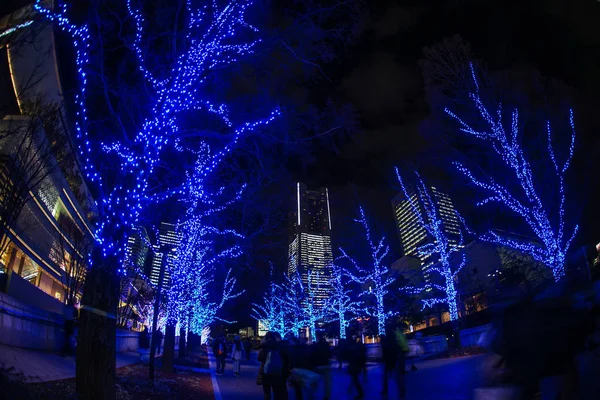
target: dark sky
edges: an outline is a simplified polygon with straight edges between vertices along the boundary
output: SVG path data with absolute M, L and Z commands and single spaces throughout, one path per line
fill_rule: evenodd
M 422 169 L 428 178 L 452 194 L 462 212 L 470 215 L 474 199 L 467 197 L 461 189 L 465 184 L 446 172 L 450 169 L 447 157 L 440 156 L 441 138 L 423 128 L 430 111 L 425 97 L 419 60 L 423 58 L 423 49 L 457 34 L 470 44 L 474 55 L 492 71 L 512 69 L 535 69 L 543 76 L 556 78 L 572 89 L 579 130 L 573 174 L 577 183 L 568 187 L 572 194 L 583 202 L 578 214 L 582 227 L 577 245 L 590 244 L 600 241 L 599 180 L 595 174 L 600 168 L 600 120 L 597 115 L 600 108 L 600 22 L 600 4 L 595 0 L 515 0 L 503 1 L 481 0 L 416 0 L 412 1 L 366 0 L 370 8 L 370 22 L 367 30 L 326 69 L 335 84 L 314 89 L 320 92 L 334 89 L 341 98 L 345 98 L 356 107 L 360 120 L 360 131 L 338 152 L 321 152 L 317 162 L 306 173 L 298 173 L 296 178 L 314 186 L 328 186 L 332 194 L 332 204 L 334 244 L 345 242 L 335 234 L 342 231 L 358 198 L 379 223 L 378 228 L 389 236 L 395 257 L 400 253 L 390 202 L 395 192 L 393 166 Z M 1 0 L 0 12 L 24 1 L 18 0 Z M 479 209 L 480 215 L 473 211 L 473 218 L 485 218 Z
M 572 171 L 576 182 L 568 189 L 585 204 L 579 216 L 582 226 L 579 245 L 600 241 L 598 204 L 599 181 L 593 172 L 599 167 L 595 160 L 600 154 L 600 140 L 597 134 L 600 81 L 597 72 L 600 68 L 600 6 L 595 0 L 466 1 L 387 1 L 374 2 L 369 30 L 350 48 L 335 68 L 339 71 L 337 88 L 354 104 L 360 115 L 362 132 L 354 136 L 338 155 L 329 153 L 322 157 L 307 178 L 315 185 L 343 186 L 350 182 L 355 183 L 373 198 L 374 212 L 380 213 L 382 218 L 391 218 L 390 200 L 394 185 L 393 166 L 409 169 L 414 167 L 424 171 L 431 181 L 443 187 L 456 197 L 460 207 L 468 213 L 474 200 L 452 191 L 466 183 L 455 181 L 459 177 L 446 174 L 450 167 L 449 160 L 441 155 L 440 137 L 424 128 L 423 123 L 430 111 L 425 98 L 419 60 L 423 58 L 423 49 L 458 34 L 471 45 L 472 53 L 492 71 L 514 69 L 537 70 L 541 76 L 556 78 L 574 91 L 578 131 L 575 167 Z

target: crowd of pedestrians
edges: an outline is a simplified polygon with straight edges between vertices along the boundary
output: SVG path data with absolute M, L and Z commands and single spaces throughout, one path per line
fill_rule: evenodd
M 297 400 L 313 400 L 318 384 L 323 381 L 324 390 L 323 400 L 332 399 L 332 377 L 331 362 L 334 355 L 329 343 L 321 333 L 317 334 L 316 342 L 309 345 L 306 338 L 299 338 L 289 333 L 284 339 L 277 332 L 268 332 L 260 346 L 257 359 L 260 364 L 256 383 L 262 386 L 265 400 L 288 400 L 288 383 Z M 389 334 L 382 338 L 382 348 L 385 370 L 382 395 L 387 395 L 388 381 L 392 377 L 399 389 L 399 399 L 404 399 L 406 395 L 404 381 L 405 363 L 408 347 L 406 339 L 399 329 L 390 329 Z M 366 375 L 367 357 L 366 347 L 358 337 L 346 340 L 341 340 L 336 349 L 339 366 L 346 364 L 351 383 L 347 391 L 356 393 L 355 399 L 365 399 L 365 393 L 361 383 L 361 375 Z

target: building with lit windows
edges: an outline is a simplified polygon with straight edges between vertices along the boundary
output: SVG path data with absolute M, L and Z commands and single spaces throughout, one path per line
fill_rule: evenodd
M 72 129 L 65 106 L 55 37 L 51 26 L 40 21 L 29 6 L 12 14 L 0 18 L 0 128 L 2 139 L 0 143 L 0 218 L 2 222 L 0 233 L 0 292 L 29 305 L 60 313 L 69 291 L 69 281 L 75 274 L 82 283 L 84 277 L 73 271 L 83 265 L 94 236 L 95 204 L 84 182 L 73 148 L 69 146 Z M 55 142 L 58 137 L 68 140 Z M 70 164 L 63 161 L 69 156 Z M 75 297 L 80 298 L 79 288 Z
M 162 222 L 159 229 L 157 241 L 158 243 L 154 245 L 154 249 L 150 273 L 150 280 L 154 285 L 158 285 L 160 271 L 163 255 L 160 251 L 162 247 L 175 248 L 178 243 L 178 239 L 175 225 L 170 223 Z M 166 266 L 164 273 L 163 287 L 168 287 L 170 282 L 170 275 L 168 265 Z M 167 263 L 171 263 L 174 256 L 172 251 L 168 256 Z
M 432 240 L 424 228 L 419 221 L 419 217 L 404 194 L 400 193 L 392 201 L 396 224 L 404 254 L 406 256 L 419 258 L 421 262 L 423 274 L 426 282 L 429 282 L 430 278 L 428 270 L 434 263 L 433 255 L 422 256 L 418 252 L 418 248 Z M 460 232 L 460 222 L 451 199 L 448 195 L 440 191 L 436 187 L 431 187 L 432 200 L 436 201 L 439 212 L 444 225 L 444 229 L 451 244 L 458 245 Z M 413 202 L 417 204 L 419 208 L 418 212 L 424 212 L 423 204 L 414 190 L 409 193 Z
M 299 273 L 304 286 L 308 284 L 308 271 L 314 275 L 313 284 L 317 285 L 317 305 L 323 305 L 329 296 L 330 284 L 330 268 L 333 261 L 331 239 L 331 220 L 328 188 L 323 188 L 317 191 L 307 189 L 306 185 L 297 182 L 296 189 L 296 205 L 292 223 L 292 233 L 288 250 L 288 276 Z
M 145 228 L 140 226 L 134 228 L 134 232 L 128 238 L 126 253 L 126 268 L 133 268 L 143 272 L 149 250 L 150 240 L 147 232 Z

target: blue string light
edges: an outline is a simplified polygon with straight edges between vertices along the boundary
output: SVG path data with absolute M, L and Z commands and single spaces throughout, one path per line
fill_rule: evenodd
M 388 293 L 387 287 L 395 280 L 389 275 L 389 268 L 383 263 L 390 250 L 389 246 L 385 244 L 386 239 L 384 235 L 377 244 L 373 240 L 366 216 L 362 207 L 359 207 L 359 214 L 360 218 L 355 219 L 363 228 L 368 246 L 370 250 L 370 257 L 369 268 L 365 269 L 360 267 L 356 260 L 347 254 L 345 250 L 340 248 L 341 255 L 338 260 L 346 260 L 350 262 L 358 272 L 358 276 L 348 273 L 351 279 L 361 284 L 371 282 L 372 286 L 360 293 L 360 296 L 369 296 L 373 295 L 375 298 L 375 308 L 365 307 L 364 311 L 368 314 L 377 318 L 379 335 L 385 334 L 385 325 L 388 318 L 395 314 L 392 312 L 385 312 L 384 298 Z
M 466 258 L 463 252 L 459 264 L 453 263 L 453 254 L 461 252 L 464 245 L 463 229 L 458 229 L 458 239 L 456 243 L 450 240 L 444 226 L 444 222 L 439 211 L 439 205 L 422 179 L 417 172 L 417 196 L 410 196 L 406 188 L 398 168 L 396 168 L 396 174 L 403 193 L 419 223 L 426 231 L 431 241 L 417 248 L 417 254 L 423 258 L 431 258 L 437 262 L 426 271 L 438 273 L 443 280 L 443 285 L 429 283 L 420 288 L 410 287 L 403 288 L 408 294 L 415 294 L 428 293 L 434 290 L 444 293 L 443 297 L 435 297 L 424 299 L 423 304 L 424 308 L 431 307 L 436 304 L 444 304 L 448 306 L 451 321 L 459 319 L 457 303 L 457 293 L 455 282 L 459 273 L 466 263 Z M 455 211 L 459 220 L 466 226 L 462 217 Z
M 70 35 L 75 50 L 79 87 L 75 100 L 77 109 L 76 136 L 84 167 L 84 172 L 89 181 L 96 183 L 101 194 L 97 204 L 100 209 L 100 219 L 95 234 L 105 256 L 116 256 L 122 266 L 127 238 L 137 224 L 145 206 L 149 203 L 161 202 L 170 197 L 185 197 L 189 188 L 179 182 L 173 182 L 172 187 L 156 192 L 149 184 L 155 175 L 155 169 L 165 151 L 169 147 L 181 152 L 187 151 L 193 154 L 204 153 L 208 146 L 202 141 L 193 148 L 183 147 L 178 120 L 193 111 L 202 111 L 214 114 L 231 133 L 232 140 L 205 160 L 198 162 L 192 175 L 195 180 L 185 182 L 203 195 L 195 197 L 198 202 L 209 203 L 212 194 L 204 193 L 205 181 L 237 144 L 241 136 L 268 124 L 280 115 L 279 110 L 274 110 L 264 118 L 245 122 L 235 122 L 225 104 L 217 104 L 208 99 L 212 94 L 204 79 L 211 70 L 232 64 L 253 52 L 260 39 L 245 42 L 241 37 L 244 31 L 252 34 L 258 30 L 244 21 L 245 10 L 253 3 L 249 1 L 232 1 L 220 7 L 216 2 L 186 0 L 186 48 L 178 56 L 173 66 L 159 78 L 147 67 L 144 28 L 147 22 L 134 0 L 127 0 L 127 10 L 135 27 L 135 37 L 132 44 L 140 71 L 145 79 L 153 99 L 139 131 L 131 135 L 131 140 L 105 143 L 89 134 L 87 102 L 88 74 L 91 69 L 91 44 L 93 40 L 88 25 L 76 25 L 69 19 L 66 6 L 51 10 L 45 7 L 42 0 L 36 0 L 35 9 Z M 101 174 L 101 165 L 106 165 L 106 156 L 111 154 L 117 157 L 118 181 L 110 186 Z
M 364 309 L 364 304 L 360 301 L 354 300 L 353 291 L 349 286 L 349 281 L 350 277 L 347 271 L 343 268 L 334 264 L 332 267 L 332 274 L 330 282 L 331 287 L 330 296 L 326 307 L 332 314 L 336 316 L 340 326 L 340 339 L 346 339 L 346 331 L 349 326 L 353 316 L 359 316 Z
M 471 73 L 476 90 L 468 95 L 477 110 L 478 117 L 485 123 L 485 128 L 478 130 L 448 109 L 444 110 L 448 115 L 459 123 L 460 131 L 489 143 L 500 158 L 512 173 L 522 192 L 512 191 L 492 177 L 483 180 L 475 177 L 472 171 L 459 162 L 455 163 L 456 167 L 474 184 L 490 194 L 477 204 L 482 205 L 493 202 L 502 204 L 522 218 L 541 243 L 533 243 L 501 237 L 490 230 L 482 239 L 513 248 L 531 255 L 536 260 L 545 264 L 552 270 L 556 282 L 564 277 L 566 256 L 572 242 L 578 231 L 578 225 L 574 226 L 570 235 L 565 227 L 565 211 L 566 195 L 564 181 L 574 153 L 576 133 L 573 110 L 570 110 L 569 119 L 571 131 L 571 139 L 568 156 L 562 164 L 557 161 L 555 154 L 550 121 L 546 121 L 547 139 L 547 147 L 550 158 L 554 166 L 554 173 L 558 182 L 557 192 L 559 200 L 557 206 L 550 200 L 545 202 L 538 194 L 538 190 L 534 183 L 534 172 L 524 152 L 520 133 L 519 114 L 517 108 L 511 113 L 510 127 L 505 128 L 505 121 L 502 104 L 498 104 L 495 114 L 489 111 L 481 98 L 478 80 L 472 63 Z M 544 183 L 545 190 L 549 188 L 548 178 L 538 180 Z
M 282 287 L 271 281 L 268 292 L 263 298 L 262 304 L 253 303 L 252 313 L 252 317 L 258 321 L 261 321 L 267 331 L 273 331 L 279 333 L 282 337 L 292 330 L 289 325 L 287 309 L 285 306 Z

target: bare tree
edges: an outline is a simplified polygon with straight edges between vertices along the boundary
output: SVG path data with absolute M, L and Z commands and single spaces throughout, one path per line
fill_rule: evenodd
M 132 277 L 121 277 L 120 290 L 121 295 L 119 305 L 117 309 L 117 326 L 124 329 L 128 329 L 128 322 L 134 319 L 144 323 L 146 318 L 147 310 L 153 303 L 155 292 L 154 288 L 145 280 L 138 274 Z
M 63 270 L 61 277 L 64 290 L 64 300 L 66 304 L 71 305 L 79 304 L 81 299 L 82 291 L 87 273 L 90 266 L 88 254 L 93 246 L 93 238 L 88 235 L 71 221 L 67 220 L 59 221 L 59 226 L 60 230 L 57 234 L 57 239 L 51 253 L 51 258 L 60 265 Z
M 18 230 L 17 223 L 22 212 L 27 203 L 32 199 L 32 194 L 37 192 L 43 184 L 60 166 L 56 157 L 56 149 L 63 147 L 68 139 L 66 135 L 59 125 L 60 117 L 60 110 L 58 105 L 46 103 L 41 99 L 24 104 L 24 115 L 18 116 L 7 116 L 0 123 L 0 257 L 4 256 L 10 242 L 10 232 L 14 233 Z

